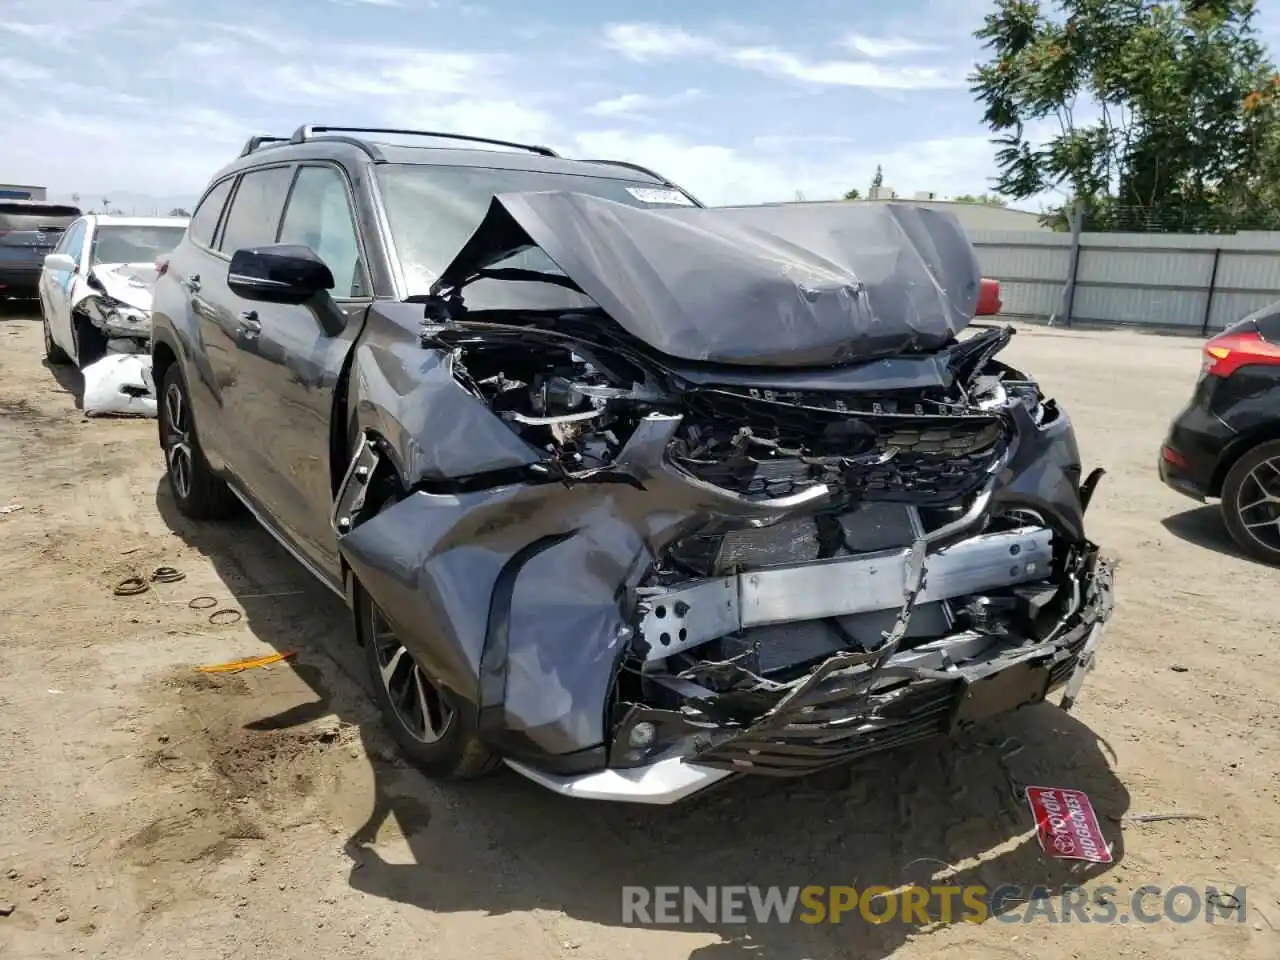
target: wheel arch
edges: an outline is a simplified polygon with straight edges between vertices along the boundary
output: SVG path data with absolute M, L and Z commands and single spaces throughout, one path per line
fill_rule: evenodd
M 1220 498 L 1225 480 L 1232 467 L 1251 450 L 1263 443 L 1280 440 L 1280 421 L 1272 421 L 1260 425 L 1244 433 L 1232 440 L 1224 450 L 1214 471 L 1208 492 L 1210 496 Z
M 335 387 L 330 422 L 330 465 L 332 497 L 335 505 L 342 492 L 343 484 L 358 449 L 361 436 L 365 436 L 389 455 L 379 459 L 370 478 L 370 487 L 386 487 L 399 499 L 409 493 L 393 446 L 379 425 L 380 418 L 390 415 L 383 411 L 377 411 L 379 415 L 366 422 L 352 396 L 351 386 L 355 371 L 360 342 L 358 337 L 354 347 L 349 350 Z M 340 575 L 347 604 L 355 618 L 359 617 L 356 577 L 345 557 L 339 549 Z M 364 639 L 358 623 L 353 623 L 357 645 L 363 645 Z
M 153 334 L 151 353 L 152 359 L 152 378 L 157 387 L 162 384 L 169 368 L 179 361 L 178 351 L 165 334 L 157 335 Z

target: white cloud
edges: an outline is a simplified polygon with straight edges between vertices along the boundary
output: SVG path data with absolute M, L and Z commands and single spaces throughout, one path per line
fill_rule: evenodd
M 6 58 L 0 58 L 0 78 L 16 83 L 37 82 L 45 81 L 51 78 L 52 74 L 48 68 L 21 60 Z
M 773 48 L 738 48 L 730 53 L 730 59 L 739 65 L 816 85 L 824 85 L 906 90 L 962 87 L 965 83 L 963 71 L 930 67 L 888 67 L 868 61 L 841 61 L 837 60 L 807 61 L 795 55 Z
M 876 59 L 894 58 L 912 54 L 936 51 L 942 49 L 935 44 L 899 37 L 873 37 L 852 32 L 841 41 L 843 45 L 854 51 Z
M 812 60 L 771 45 L 740 46 L 693 34 L 683 28 L 651 23 L 626 23 L 607 26 L 602 37 L 605 45 L 631 59 L 641 61 L 699 56 L 710 57 L 721 62 L 815 85 L 907 90 L 957 88 L 964 87 L 967 67 L 891 66 L 873 62 L 875 58 L 894 56 L 923 49 L 922 45 L 907 46 L 908 40 L 877 40 L 856 36 L 850 39 L 870 49 L 860 51 L 873 60 Z
M 633 113 L 651 106 L 655 99 L 647 94 L 633 93 L 628 93 L 615 98 L 599 101 L 587 109 L 589 113 L 599 116 L 608 116 Z M 0 62 L 0 73 L 3 73 L 3 64 Z
M 396 25 L 387 44 L 333 34 L 324 17 L 293 25 L 256 0 L 228 0 L 232 6 L 201 9 L 191 0 L 63 0 L 56 10 L 44 0 L 7 0 L 0 27 L 0 130 L 21 132 L 5 141 L 5 177 L 48 184 L 57 196 L 143 190 L 162 196 L 192 196 L 254 134 L 286 135 L 300 123 L 320 121 L 441 130 L 557 146 L 568 156 L 599 156 L 645 163 L 714 203 L 833 198 L 868 182 L 877 162 L 884 164 L 886 181 L 906 196 L 915 190 L 981 193 L 993 168 L 986 136 L 932 136 L 892 117 L 885 90 L 907 103 L 921 104 L 921 91 L 964 86 L 951 56 L 924 58 L 926 41 L 900 26 L 876 27 L 842 38 L 840 28 L 822 34 L 830 52 L 784 47 L 761 24 L 719 25 L 714 31 L 639 22 L 572 28 L 530 23 L 492 24 L 482 33 L 458 29 L 457 0 L 372 0 L 388 9 L 360 22 Z M 855 114 L 857 125 L 830 123 L 831 111 Z M 855 88 L 881 91 L 842 108 Z M 607 49 L 576 41 L 602 32 Z M 688 73 L 711 64 L 719 78 Z M 428 7 L 451 8 L 434 24 Z M 631 65 L 663 62 L 661 72 Z M 703 100 L 708 110 L 681 110 Z
M 717 46 L 708 39 L 697 36 L 681 28 L 649 23 L 618 23 L 605 27 L 604 40 L 606 46 L 636 61 L 643 61 L 662 58 L 687 56 L 714 52 Z
M 595 116 L 638 116 L 645 111 L 674 106 L 698 99 L 703 95 L 701 90 L 693 87 L 679 93 L 668 96 L 657 96 L 641 93 L 628 93 L 612 98 L 599 101 L 588 107 L 586 112 Z
M 864 190 L 878 164 L 883 165 L 887 185 L 906 197 L 920 189 L 952 194 L 990 190 L 986 180 L 991 172 L 992 146 L 985 136 L 945 138 L 903 144 L 890 151 L 874 152 L 861 148 L 842 150 L 814 159 L 799 158 L 787 143 L 776 142 L 777 151 L 761 150 L 748 154 L 718 144 L 690 142 L 664 134 L 636 135 L 626 131 L 606 130 L 576 134 L 572 142 L 578 154 L 639 162 L 666 175 L 708 204 L 775 202 L 793 200 L 798 191 L 808 200 L 836 199 L 853 186 Z

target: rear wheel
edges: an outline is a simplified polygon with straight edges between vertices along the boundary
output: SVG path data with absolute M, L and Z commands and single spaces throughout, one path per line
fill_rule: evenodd
M 1280 564 L 1280 441 L 1267 441 L 1247 452 L 1232 466 L 1222 484 L 1221 508 L 1225 524 L 1234 541 L 1250 556 L 1269 564 Z
M 166 466 L 166 473 L 171 493 L 181 513 L 190 518 L 200 520 L 221 519 L 234 515 L 236 504 L 234 496 L 224 482 L 214 474 L 201 451 L 186 387 L 179 364 L 173 363 L 166 369 L 160 389 L 158 408 L 158 429 Z

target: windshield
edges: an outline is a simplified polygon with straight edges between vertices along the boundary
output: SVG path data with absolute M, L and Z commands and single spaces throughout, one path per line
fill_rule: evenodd
M 106 225 L 98 228 L 93 238 L 91 260 L 92 265 L 103 263 L 152 263 L 162 254 L 172 251 L 181 241 L 186 229 L 184 225 Z
M 638 207 L 657 208 L 686 207 L 694 205 L 683 193 L 645 181 L 523 170 L 416 164 L 386 164 L 377 166 L 377 175 L 393 238 L 410 295 L 427 293 L 432 282 L 450 263 L 484 218 L 493 196 L 500 193 L 563 190 L 591 195 Z M 504 262 L 503 266 L 559 272 L 541 251 L 531 250 Z

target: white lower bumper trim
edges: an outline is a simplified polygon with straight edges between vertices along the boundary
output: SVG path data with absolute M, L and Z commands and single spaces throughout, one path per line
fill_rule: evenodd
M 642 767 L 626 769 L 609 769 L 586 774 L 566 776 L 547 773 L 510 759 L 504 761 L 512 769 L 544 787 L 562 795 L 573 798 L 663 805 L 675 803 L 731 775 L 731 771 L 720 770 L 689 763 L 677 756 Z

